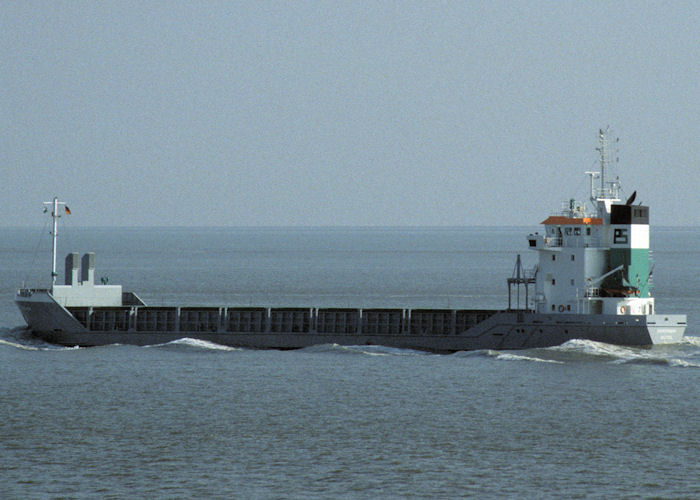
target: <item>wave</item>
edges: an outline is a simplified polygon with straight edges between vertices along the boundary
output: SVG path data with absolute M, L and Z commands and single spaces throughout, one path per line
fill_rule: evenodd
M 671 367 L 692 368 L 700 368 L 700 363 L 695 363 L 679 358 L 666 358 L 658 356 L 641 356 L 625 359 L 619 359 L 612 362 L 616 364 L 637 364 L 646 365 L 644 364 L 667 366 Z
M 15 342 L 10 341 L 0 338 L 0 345 L 4 345 L 16 348 L 25 350 L 36 351 L 40 350 L 40 348 Z
M 692 345 L 690 346 L 700 347 L 700 337 L 696 336 L 686 336 L 682 338 L 681 344 Z
M 536 348 L 517 351 L 481 350 L 456 352 L 452 356 L 461 357 L 486 357 L 501 361 L 524 361 L 544 363 L 563 364 L 576 362 L 595 361 L 616 364 L 633 364 L 688 368 L 700 368 L 700 362 L 696 361 L 700 353 L 700 337 L 686 337 L 683 342 L 676 344 L 643 347 L 623 346 L 582 339 L 574 339 L 560 345 L 546 348 Z
M 572 339 L 560 345 L 546 348 L 545 349 L 550 351 L 583 354 L 590 356 L 617 359 L 623 358 L 633 354 L 633 348 L 584 339 Z
M 239 351 L 243 349 L 227 346 L 204 340 L 185 337 L 160 344 L 156 344 L 144 346 L 145 347 L 154 347 L 159 348 L 176 346 L 177 347 L 183 346 L 189 348 L 193 348 L 202 350 L 221 351 Z
M 526 352 L 529 354 L 516 354 L 511 351 L 507 352 L 489 349 L 481 349 L 483 350 L 462 351 L 454 352 L 451 356 L 460 358 L 481 357 L 490 358 L 502 361 L 520 361 L 557 364 L 564 364 L 564 361 L 539 357 L 531 355 L 529 351 L 517 351 L 522 353 Z
M 670 359 L 669 362 L 669 366 L 677 367 L 690 368 L 700 368 L 700 363 L 693 363 L 685 360 L 679 359 Z
M 307 352 L 322 353 L 326 352 L 330 353 L 353 354 L 373 356 L 402 356 L 431 355 L 428 352 L 404 348 L 400 348 L 376 345 L 343 345 L 332 343 L 334 344 L 322 344 L 311 346 L 301 349 L 302 351 Z
M 675 345 L 663 346 L 657 346 L 650 348 L 633 347 L 614 345 L 590 340 L 576 339 L 568 341 L 562 345 L 546 348 L 548 351 L 579 355 L 584 359 L 588 358 L 609 360 L 612 364 L 638 364 L 657 365 L 675 367 L 696 367 L 700 368 L 700 364 L 692 362 L 677 356 L 679 349 L 684 343 L 695 346 L 700 346 L 700 339 L 694 337 L 690 341 Z M 690 358 L 697 353 L 689 353 Z
M 0 345 L 2 345 L 18 349 L 30 351 L 56 351 L 75 350 L 80 348 L 78 346 L 68 347 L 49 343 L 39 338 L 34 336 L 26 326 L 24 327 L 8 328 L 0 328 Z
M 493 357 L 498 360 L 509 361 L 525 361 L 545 363 L 564 364 L 564 362 L 562 361 L 551 359 L 545 359 L 532 356 L 521 355 L 488 350 L 486 352 L 488 356 Z

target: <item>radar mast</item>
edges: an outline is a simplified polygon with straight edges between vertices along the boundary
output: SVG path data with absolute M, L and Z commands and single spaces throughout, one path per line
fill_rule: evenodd
M 620 200 L 619 196 L 620 188 L 619 178 L 616 176 L 614 180 L 606 180 L 607 177 L 611 177 L 609 170 L 611 168 L 610 151 L 610 143 L 609 136 L 611 132 L 609 126 L 604 130 L 599 128 L 599 146 L 595 150 L 599 152 L 600 158 L 600 172 L 588 171 L 585 174 L 590 176 L 590 200 L 597 209 L 599 217 L 609 212 L 612 203 Z M 594 180 L 600 178 L 600 186 L 596 188 Z M 617 154 L 617 149 L 615 149 L 615 164 L 619 161 Z M 614 140 L 615 146 L 619 141 L 619 137 Z

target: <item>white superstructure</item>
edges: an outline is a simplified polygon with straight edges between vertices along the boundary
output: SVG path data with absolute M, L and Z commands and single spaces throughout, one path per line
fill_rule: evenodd
M 649 248 L 649 207 L 633 204 L 636 192 L 623 204 L 619 197 L 620 184 L 618 179 L 606 180 L 609 165 L 607 131 L 600 130 L 600 172 L 587 172 L 591 179 L 590 203 L 581 203 L 571 199 L 563 211 L 544 220 L 544 234 L 535 233 L 528 236 L 530 248 L 539 252 L 535 284 L 534 310 L 539 313 L 615 314 L 645 315 L 654 313 L 654 299 L 651 295 L 652 277 Z

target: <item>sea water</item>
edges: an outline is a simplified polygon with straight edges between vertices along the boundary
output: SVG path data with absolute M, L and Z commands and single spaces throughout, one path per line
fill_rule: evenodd
M 0 498 L 118 498 L 131 497 L 288 498 L 623 497 L 696 498 L 700 496 L 700 330 L 696 327 L 700 312 L 700 229 L 652 228 L 657 311 L 688 314 L 687 338 L 679 345 L 632 348 L 575 340 L 558 347 L 517 351 L 479 351 L 440 355 L 382 347 L 325 345 L 294 351 L 236 349 L 190 339 L 146 347 L 117 345 L 95 348 L 67 348 L 47 344 L 28 335 L 12 298 L 18 286 L 46 286 L 50 278 L 50 242 L 46 230 L 3 228 L 0 237 Z M 526 267 L 534 265 L 535 253 L 525 251 L 525 235 L 534 228 L 65 228 L 60 238 L 59 253 L 96 251 L 96 276 L 135 292 L 149 304 L 250 305 L 289 306 L 506 308 L 506 277 L 511 275 L 517 253 L 522 252 Z

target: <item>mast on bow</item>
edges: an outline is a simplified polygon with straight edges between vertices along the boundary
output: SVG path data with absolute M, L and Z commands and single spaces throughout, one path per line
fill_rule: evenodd
M 59 210 L 59 206 L 63 206 L 66 214 L 70 214 L 70 210 L 67 206 L 65 202 L 61 202 L 57 197 L 54 197 L 53 201 L 43 203 L 45 214 L 51 206 L 51 216 L 53 220 L 52 238 L 53 242 L 52 249 L 52 265 L 51 282 L 52 290 L 56 283 L 57 275 L 57 271 L 56 267 L 57 261 L 57 242 L 58 220 L 61 216 Z

